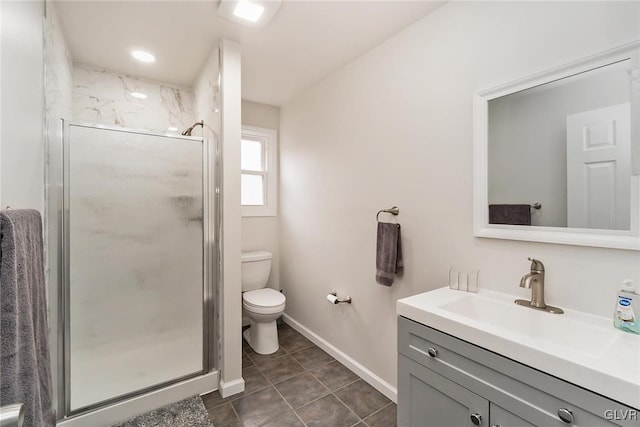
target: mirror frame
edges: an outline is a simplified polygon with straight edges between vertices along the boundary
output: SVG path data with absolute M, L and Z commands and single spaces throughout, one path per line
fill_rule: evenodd
M 638 40 L 573 62 L 489 89 L 475 92 L 473 101 L 474 175 L 474 236 L 478 237 L 550 243 L 634 250 L 640 250 L 640 90 L 640 40 Z M 639 214 L 631 217 L 630 230 L 613 230 L 492 224 L 488 224 L 488 102 L 493 99 L 534 87 L 624 60 L 630 60 L 633 75 L 638 83 L 634 90 L 637 95 L 631 102 L 631 117 L 637 120 L 631 120 L 631 154 L 632 158 L 631 197 L 631 211 Z

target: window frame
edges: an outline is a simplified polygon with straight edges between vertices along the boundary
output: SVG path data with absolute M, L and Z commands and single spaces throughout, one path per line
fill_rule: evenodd
M 277 164 L 277 131 L 273 129 L 258 127 L 254 126 L 242 125 L 241 136 L 241 145 L 243 139 L 250 139 L 262 141 L 263 167 L 263 171 L 240 170 L 241 175 L 254 175 L 263 176 L 263 205 L 241 205 L 242 217 L 254 217 L 277 216 L 277 179 L 278 175 Z M 240 154 L 242 157 L 242 149 L 240 149 Z M 242 183 L 240 189 L 242 192 Z

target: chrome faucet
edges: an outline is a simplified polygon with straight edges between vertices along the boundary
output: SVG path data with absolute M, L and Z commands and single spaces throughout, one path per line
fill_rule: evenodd
M 557 307 L 546 305 L 544 299 L 544 289 L 545 271 L 543 263 L 536 259 L 529 257 L 528 260 L 532 262 L 531 265 L 530 273 L 525 275 L 521 278 L 520 287 L 532 289 L 532 294 L 531 301 L 520 299 L 515 300 L 516 304 L 556 314 L 560 314 L 564 311 Z

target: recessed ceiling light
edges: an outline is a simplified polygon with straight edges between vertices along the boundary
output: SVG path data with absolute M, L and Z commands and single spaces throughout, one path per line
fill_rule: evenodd
M 139 92 L 131 92 L 130 95 L 135 98 L 142 99 L 146 99 L 147 97 L 147 95 L 143 93 Z
M 239 1 L 234 10 L 234 15 L 240 18 L 245 19 L 249 21 L 254 23 L 258 21 L 262 15 L 264 11 L 264 7 L 260 5 L 244 0 Z
M 234 22 L 245 25 L 257 28 L 266 26 L 273 18 L 279 9 L 282 0 L 219 0 L 218 9 L 218 13 L 223 17 Z
M 154 63 L 156 59 L 154 55 L 149 52 L 142 50 L 135 50 L 131 52 L 131 54 L 134 58 L 142 62 L 149 63 Z

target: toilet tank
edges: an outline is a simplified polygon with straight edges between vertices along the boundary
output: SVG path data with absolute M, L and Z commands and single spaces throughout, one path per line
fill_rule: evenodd
M 267 284 L 271 268 L 272 254 L 266 251 L 260 251 L 256 252 L 248 252 L 242 253 L 241 261 L 242 261 L 241 279 L 242 283 L 242 291 L 250 291 L 265 288 Z

